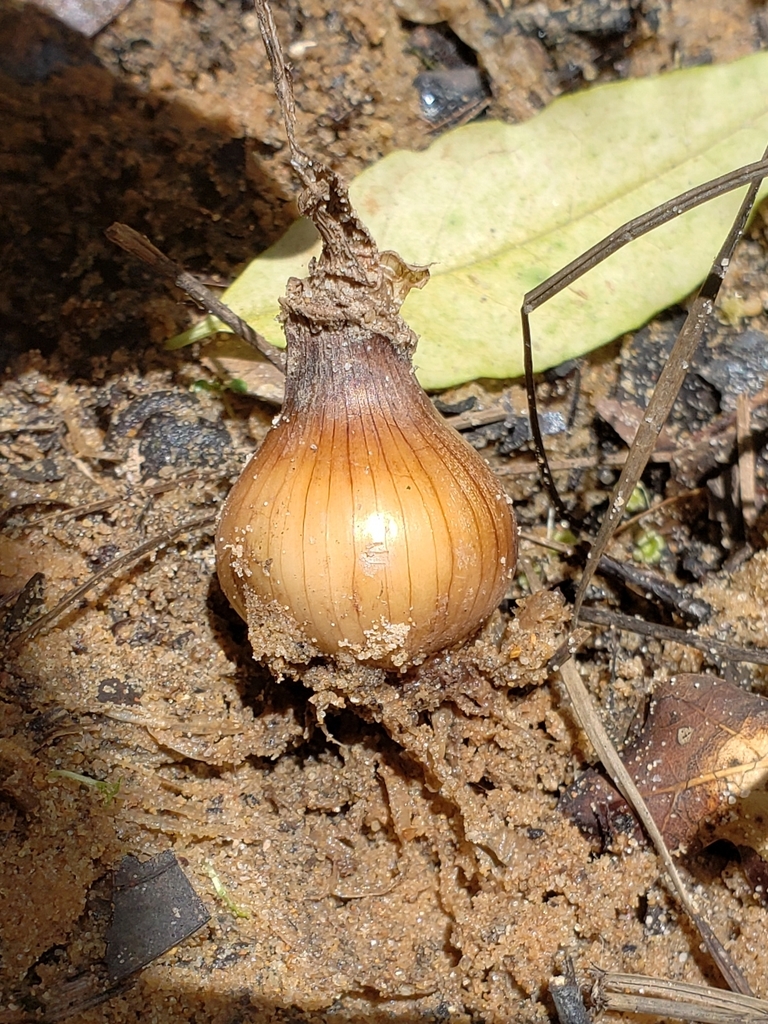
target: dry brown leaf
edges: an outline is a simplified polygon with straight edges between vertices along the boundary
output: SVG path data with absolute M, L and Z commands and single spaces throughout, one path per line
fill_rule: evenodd
M 621 754 L 672 852 L 684 852 L 722 837 L 757 850 L 761 856 L 768 851 L 765 823 L 768 818 L 768 700 L 728 682 L 708 676 L 680 674 L 653 698 L 645 725 L 637 740 Z M 576 781 L 561 800 L 561 808 L 584 830 L 610 837 L 622 832 L 639 833 L 639 828 L 622 796 L 596 771 L 589 771 Z

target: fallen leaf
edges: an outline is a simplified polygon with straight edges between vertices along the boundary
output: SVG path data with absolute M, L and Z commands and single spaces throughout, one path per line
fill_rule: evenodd
M 672 852 L 684 852 L 696 846 L 705 846 L 720 837 L 768 856 L 768 700 L 728 682 L 709 676 L 680 674 L 663 687 L 651 702 L 647 720 L 637 740 L 621 756 Z M 610 836 L 618 832 L 640 835 L 639 828 L 622 796 L 598 773 L 590 770 L 572 785 L 561 800 L 561 809 L 586 831 Z
M 382 249 L 394 249 L 409 263 L 430 266 L 432 278 L 424 291 L 410 293 L 402 313 L 420 337 L 416 358 L 419 379 L 426 388 L 442 388 L 479 377 L 517 377 L 523 372 L 519 314 L 522 295 L 622 223 L 687 189 L 761 156 L 768 134 L 768 53 L 759 53 L 728 65 L 703 67 L 605 86 L 557 100 L 533 120 L 517 125 L 481 121 L 446 133 L 422 153 L 396 151 L 357 177 L 349 190 L 358 212 Z M 741 198 L 734 194 L 710 202 L 630 245 L 533 315 L 537 368 L 542 369 L 587 352 L 642 324 L 657 312 L 688 294 L 704 278 Z M 252 262 L 223 296 L 224 301 L 274 344 L 283 345 L 277 302 L 290 276 L 305 276 L 308 260 L 320 250 L 311 224 L 298 220 L 276 244 Z M 211 316 L 170 343 L 173 348 L 205 337 L 220 327 Z

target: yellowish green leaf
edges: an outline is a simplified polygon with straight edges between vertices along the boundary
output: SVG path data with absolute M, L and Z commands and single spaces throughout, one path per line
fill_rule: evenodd
M 425 289 L 410 293 L 402 314 L 420 337 L 415 362 L 424 387 L 445 387 L 479 377 L 515 377 L 523 372 L 519 314 L 522 295 L 622 223 L 687 189 L 758 158 L 768 142 L 768 53 L 759 53 L 729 65 L 704 67 L 604 86 L 558 100 L 537 117 L 519 126 L 483 121 L 448 132 L 420 154 L 398 150 L 358 176 L 350 187 L 352 200 L 381 249 L 395 249 L 409 263 L 430 265 L 432 277 Z M 536 366 L 539 370 L 587 352 L 636 327 L 693 290 L 704 277 L 737 208 L 740 193 L 719 198 L 631 244 L 533 315 Z M 275 319 L 288 276 L 304 276 L 307 262 L 318 250 L 314 228 L 301 220 L 276 244 L 252 262 L 224 295 L 224 301 L 276 345 L 284 343 Z M 218 323 L 210 317 L 177 343 L 199 339 L 212 333 Z

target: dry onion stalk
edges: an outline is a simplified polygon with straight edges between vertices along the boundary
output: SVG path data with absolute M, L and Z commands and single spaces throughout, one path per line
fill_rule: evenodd
M 502 599 L 516 560 L 516 529 L 508 497 L 482 458 L 439 417 L 414 377 L 411 360 L 417 339 L 398 314 L 408 291 L 427 282 L 428 270 L 407 265 L 395 252 L 380 252 L 352 208 L 346 188 L 333 171 L 308 159 L 296 144 L 293 131 L 293 100 L 270 13 L 257 5 L 286 123 L 293 163 L 304 185 L 298 207 L 316 223 L 324 245 L 306 280 L 291 279 L 280 308 L 288 351 L 285 405 L 258 452 L 251 458 L 225 503 L 217 533 L 217 571 L 227 597 L 251 628 L 251 641 L 273 623 L 272 651 L 255 649 L 253 653 L 304 662 L 318 654 L 352 658 L 377 667 L 402 670 L 474 634 Z

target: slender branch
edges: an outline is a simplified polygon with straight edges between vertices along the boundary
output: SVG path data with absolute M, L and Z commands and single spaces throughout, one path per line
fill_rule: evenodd
M 30 530 L 51 521 L 62 522 L 68 519 L 81 517 L 109 509 L 121 504 L 158 495 L 196 480 L 216 479 L 220 477 L 220 473 L 211 473 L 209 477 L 201 473 L 199 469 L 193 469 L 170 480 L 160 482 L 133 490 L 129 489 L 122 493 L 95 501 L 74 506 L 57 509 L 20 524 L 16 529 L 23 530 Z M 0 520 L 0 524 L 18 510 L 19 506 L 12 506 Z
M 310 157 L 302 150 L 297 141 L 295 131 L 296 119 L 294 94 L 289 72 L 289 67 L 285 59 L 270 5 L 264 0 L 256 0 L 255 8 L 261 33 L 272 69 L 274 85 L 279 105 L 283 118 L 291 155 L 291 164 L 305 187 L 309 188 L 316 183 L 315 165 Z
M 639 566 L 632 562 L 621 562 L 603 554 L 598 561 L 596 571 L 605 578 L 616 580 L 628 587 L 633 587 L 646 597 L 651 596 L 662 604 L 690 622 L 697 625 L 706 620 L 712 613 L 712 607 L 700 597 L 691 596 L 687 588 L 677 586 L 655 571 Z
M 603 238 L 566 266 L 526 294 L 523 303 L 523 312 L 528 315 L 589 270 L 629 243 L 696 207 L 704 204 L 715 198 L 749 184 L 758 186 L 762 179 L 768 176 L 768 155 L 764 154 L 762 158 L 690 189 L 629 221 Z
M 550 979 L 549 984 L 549 992 L 556 1008 L 560 1024 L 590 1024 L 590 1018 L 585 1007 L 580 987 L 577 982 L 572 961 L 567 958 L 565 973 Z
M 630 242 L 682 214 L 719 196 L 753 182 L 737 218 L 742 219 L 744 207 L 748 205 L 745 223 L 761 180 L 768 175 L 768 159 L 765 154 L 763 159 L 702 184 L 633 219 L 606 236 L 576 259 L 526 294 L 521 309 L 525 378 L 531 428 L 535 444 L 536 457 L 542 481 L 558 514 L 576 526 L 580 521 L 564 505 L 554 482 L 538 420 L 537 402 L 533 377 L 533 353 L 530 314 L 541 305 L 598 264 Z M 712 273 L 723 275 L 725 267 L 717 271 L 717 260 Z M 743 225 L 733 242 L 738 238 L 743 230 Z
M 127 225 L 115 222 L 105 232 L 108 239 L 170 279 L 197 303 L 224 323 L 236 334 L 259 352 L 281 371 L 285 372 L 286 361 L 284 352 L 276 348 L 226 305 L 220 301 L 214 293 L 163 253 L 146 237 Z
M 599 608 L 583 607 L 579 618 L 583 622 L 610 627 L 664 641 L 668 641 L 692 647 L 711 656 L 718 656 L 725 661 L 768 665 L 768 651 L 738 647 L 682 629 L 655 623 L 650 623 L 635 617 Z
M 751 414 L 749 396 L 744 393 L 737 395 L 736 425 L 740 502 L 741 512 L 745 527 L 754 526 L 757 516 L 756 457 L 751 427 Z
M 113 559 L 105 566 L 69 592 L 51 609 L 35 621 L 9 643 L 7 648 L 9 652 L 19 648 L 52 625 L 56 620 L 102 580 L 114 576 L 117 571 L 167 546 L 183 534 L 191 530 L 200 529 L 213 524 L 218 514 L 218 511 L 209 511 L 195 518 L 188 520 L 151 538 L 120 556 Z
M 620 476 L 614 488 L 604 520 L 588 555 L 586 565 L 576 593 L 573 618 L 576 623 L 588 587 L 595 573 L 597 565 L 625 511 L 626 501 L 636 485 L 648 461 L 660 431 L 676 398 L 708 320 L 713 310 L 715 300 L 737 244 L 745 229 L 763 176 L 768 175 L 768 160 L 764 159 L 756 166 L 760 168 L 757 178 L 751 184 L 725 241 L 713 264 L 710 272 L 694 301 L 654 390 Z
M 617 1012 L 627 1012 L 665 1018 L 669 1017 L 699 1024 L 768 1024 L 768 1002 L 741 994 L 703 986 L 686 984 L 678 980 L 659 979 L 641 975 L 597 972 L 594 997 L 602 1009 Z

